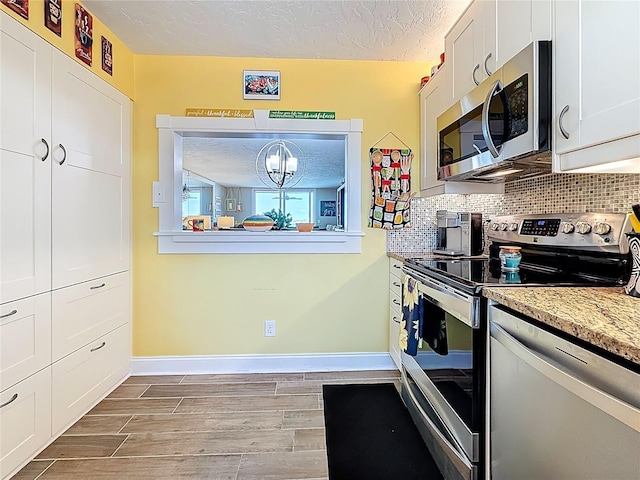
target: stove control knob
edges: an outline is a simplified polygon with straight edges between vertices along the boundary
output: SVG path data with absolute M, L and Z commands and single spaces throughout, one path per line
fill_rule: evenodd
M 514 222 L 513 222 L 509 224 L 509 231 L 517 231 L 518 227 L 518 223 Z
M 602 222 L 596 222 L 594 226 L 594 233 L 595 233 L 602 236 L 607 234 L 611 231 L 611 227 L 609 224 Z
M 499 230 L 500 225 L 498 224 L 500 223 L 495 222 L 493 223 L 492 223 L 491 227 L 493 231 L 495 231 Z
M 508 224 L 506 222 L 502 222 L 504 223 L 501 223 L 500 227 L 502 231 L 507 231 L 508 227 Z
M 563 222 L 561 228 L 562 233 L 566 234 L 573 233 L 575 229 L 574 225 L 568 222 Z
M 586 222 L 577 222 L 576 227 L 577 232 L 584 235 L 590 233 L 592 228 L 590 224 Z

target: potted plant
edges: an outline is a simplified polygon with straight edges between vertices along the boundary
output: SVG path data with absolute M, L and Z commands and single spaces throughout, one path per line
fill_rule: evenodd
M 270 218 L 274 221 L 273 230 L 279 230 L 288 229 L 292 221 L 291 214 L 287 213 L 286 215 L 279 209 L 277 210 L 273 209 L 269 212 L 266 212 L 263 214 Z

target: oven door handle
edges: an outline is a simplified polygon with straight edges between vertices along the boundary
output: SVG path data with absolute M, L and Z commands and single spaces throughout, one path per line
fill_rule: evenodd
M 454 446 L 441 432 L 437 425 L 435 425 L 421 406 L 418 400 L 415 396 L 411 388 L 407 387 L 405 390 L 410 397 L 414 407 L 416 408 L 424 421 L 428 424 L 429 428 L 438 438 L 438 442 L 445 445 L 449 450 L 449 452 L 455 456 L 457 460 L 471 471 L 473 466 L 465 456 L 461 452 L 461 448 L 456 445 Z M 434 414 L 439 417 L 438 413 L 434 410 Z
M 422 276 L 417 277 L 407 273 L 418 281 L 418 291 L 422 294 L 427 296 L 445 311 L 473 329 L 479 328 L 479 321 L 478 316 L 474 312 L 478 307 L 476 298 L 464 294 L 456 291 L 428 278 Z

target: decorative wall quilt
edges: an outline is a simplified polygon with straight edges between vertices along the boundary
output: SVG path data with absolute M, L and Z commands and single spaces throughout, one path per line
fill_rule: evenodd
M 374 147 L 370 149 L 371 181 L 372 193 L 368 226 L 373 228 L 392 229 L 399 229 L 411 226 L 410 221 L 410 214 L 411 180 L 410 172 L 413 155 L 410 148 L 397 148 L 387 149 Z

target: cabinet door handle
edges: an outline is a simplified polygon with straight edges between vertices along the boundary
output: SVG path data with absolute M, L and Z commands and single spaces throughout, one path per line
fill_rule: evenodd
M 399 324 L 400 322 L 400 320 L 395 316 L 393 316 L 392 319 L 394 322 Z
M 42 137 L 41 141 L 45 146 L 46 147 L 46 151 L 44 155 L 40 160 L 44 162 L 49 155 L 50 151 L 50 149 L 47 141 L 43 138 Z
M 0 404 L 0 408 L 2 408 L 10 404 L 15 401 L 18 397 L 18 393 L 15 393 L 11 398 L 11 399 L 6 402 L 2 404 Z
M 397 269 L 401 269 L 401 266 L 394 264 L 392 264 L 392 267 Z
M 562 110 L 560 113 L 558 121 L 559 128 L 563 136 L 567 139 L 569 139 L 570 135 L 569 133 L 564 127 L 562 122 L 565 115 L 568 111 L 569 109 L 569 105 L 566 105 Z
M 397 282 L 393 281 L 395 282 L 392 282 L 392 285 L 396 287 L 401 287 L 401 284 Z
M 478 85 L 479 85 L 480 82 L 476 79 L 476 71 L 480 68 L 480 64 L 477 64 L 474 68 L 472 72 L 472 78 L 475 84 Z
M 485 59 L 484 62 L 484 68 L 488 76 L 492 76 L 492 72 L 488 69 L 487 63 L 490 58 L 491 58 L 492 54 L 493 53 L 489 53 Z
M 400 303 L 397 299 L 394 298 L 392 301 L 393 303 L 397 305 L 401 305 L 401 301 Z
M 15 315 L 17 312 L 17 310 L 15 309 L 10 312 L 6 314 L 2 315 L 0 315 L 0 319 L 6 318 L 10 316 Z
M 97 347 L 90 349 L 90 352 L 94 352 L 102 348 L 106 345 L 106 342 L 104 341 L 103 340 L 102 344 Z
M 66 160 L 67 154 L 65 147 L 62 144 L 58 144 L 58 146 L 63 152 L 63 156 L 62 160 L 58 162 L 60 164 L 58 165 L 62 165 Z
M 105 287 L 105 285 L 107 284 L 103 283 L 100 285 L 90 287 L 90 290 L 93 290 Z

